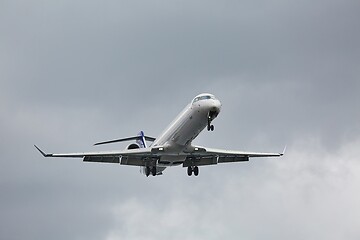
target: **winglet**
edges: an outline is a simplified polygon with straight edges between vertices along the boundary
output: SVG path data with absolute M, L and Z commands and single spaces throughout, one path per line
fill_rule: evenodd
M 285 144 L 285 146 L 282 153 L 279 155 L 282 156 L 285 154 L 287 146 Z
M 53 155 L 51 154 L 47 154 L 40 149 L 40 148 L 35 145 L 33 146 L 45 157 L 50 157 Z

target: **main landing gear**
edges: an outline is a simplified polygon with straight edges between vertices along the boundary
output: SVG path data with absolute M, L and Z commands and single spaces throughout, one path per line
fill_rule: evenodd
M 187 170 L 188 177 L 189 176 L 193 175 L 192 174 L 193 172 L 195 176 L 198 176 L 199 172 L 199 170 L 198 166 L 189 166 Z
M 148 177 L 150 174 L 151 172 L 152 176 L 156 176 L 157 171 L 156 170 L 156 166 L 151 167 L 147 166 L 145 169 L 145 175 Z

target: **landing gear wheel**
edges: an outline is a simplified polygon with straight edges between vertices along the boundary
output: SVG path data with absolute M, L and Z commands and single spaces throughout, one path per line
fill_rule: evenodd
M 187 170 L 188 177 L 189 176 L 193 175 L 192 174 L 192 168 L 189 166 Z
M 154 166 L 154 168 L 153 166 L 151 170 L 152 176 L 156 176 L 156 172 L 157 174 L 156 170 L 156 166 Z
M 210 128 L 211 131 L 214 131 L 214 125 L 211 125 Z
M 199 170 L 198 166 L 195 166 L 193 170 L 195 176 L 198 176 L 199 172 Z
M 150 167 L 146 167 L 145 170 L 145 175 L 148 177 L 150 174 Z

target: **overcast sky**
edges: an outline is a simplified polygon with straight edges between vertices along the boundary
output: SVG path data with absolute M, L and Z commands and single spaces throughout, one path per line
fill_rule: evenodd
M 354 240 L 360 238 L 360 27 L 360 0 L 319 0 L 287 1 L 283 0 L 207 1 L 101 1 L 66 0 L 52 1 L 0 0 L 0 239 L 18 240 L 139 239 L 244 239 L 248 240 L 283 239 L 305 239 Z M 112 164 L 83 163 L 80 159 L 44 159 L 32 145 L 37 144 L 48 152 L 76 152 L 126 148 L 126 143 L 93 148 L 93 142 L 135 135 L 142 129 L 148 135 L 156 137 L 195 96 L 203 92 L 211 92 L 222 101 L 222 111 L 214 122 L 215 132 L 202 132 L 194 143 L 204 146 L 252 151 L 280 151 L 287 145 L 286 156 L 275 159 L 254 159 L 246 163 L 201 167 L 199 177 L 188 177 L 184 168 L 180 167 L 166 169 L 163 176 L 147 178 L 139 173 L 139 168 Z

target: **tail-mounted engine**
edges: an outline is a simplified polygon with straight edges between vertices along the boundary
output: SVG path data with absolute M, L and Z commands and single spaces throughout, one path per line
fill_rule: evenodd
M 132 149 L 138 149 L 141 147 L 136 143 L 131 143 L 133 144 L 129 144 L 126 148 L 127 150 Z

